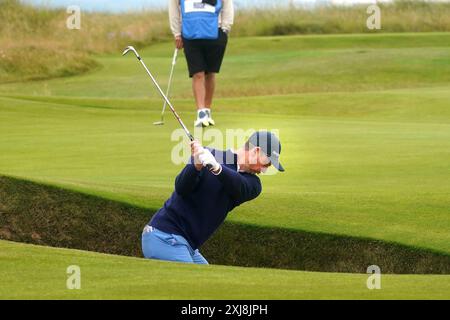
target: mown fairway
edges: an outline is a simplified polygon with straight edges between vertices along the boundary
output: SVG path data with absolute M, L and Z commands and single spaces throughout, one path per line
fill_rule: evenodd
M 232 39 L 219 80 L 215 110 L 216 128 L 224 134 L 226 129 L 278 129 L 283 146 L 282 159 L 287 173 L 263 177 L 263 196 L 237 209 L 228 218 L 233 221 L 268 227 L 278 227 L 377 239 L 450 254 L 450 184 L 449 173 L 450 145 L 450 33 L 427 34 L 322 36 Z M 171 163 L 171 150 L 180 140 L 171 141 L 171 133 L 178 126 L 169 114 L 164 127 L 154 127 L 151 122 L 158 120 L 162 103 L 135 57 L 121 57 L 119 51 L 117 55 L 99 56 L 97 61 L 104 67 L 86 75 L 28 83 L 0 85 L 0 173 L 52 184 L 150 208 L 158 208 L 171 193 L 176 174 L 183 166 Z M 207 273 L 209 277 L 217 277 L 225 288 L 197 297 L 261 297 L 272 281 L 266 281 L 241 291 L 237 285 L 239 277 L 255 277 L 266 272 L 274 277 L 285 277 L 286 293 L 277 298 L 324 297 L 395 297 L 386 291 L 373 295 L 365 288 L 365 276 L 277 271 L 260 271 L 219 267 L 205 269 L 173 265 L 182 279 L 188 273 Z M 182 56 L 177 66 L 173 92 L 174 104 L 191 129 L 194 113 L 185 62 Z M 173 44 L 160 44 L 139 51 L 164 88 L 168 75 Z M 161 272 L 161 278 L 153 277 L 151 281 L 165 278 L 163 264 L 132 260 L 140 275 L 131 281 L 114 281 L 124 292 L 149 272 Z M 416 282 L 413 278 L 391 276 L 398 297 L 412 297 Z M 170 297 L 187 298 L 174 294 L 176 286 L 187 285 L 172 279 L 172 287 L 157 296 L 149 296 L 143 284 L 136 292 L 137 297 L 165 298 Z M 415 277 L 433 282 L 426 290 L 437 288 L 435 282 L 448 287 L 449 277 Z M 122 259 L 86 254 L 93 266 Z M 308 291 L 298 288 L 310 281 L 322 281 Z M 104 297 L 104 290 L 84 292 L 89 297 Z M 43 264 L 50 252 L 35 248 L 36 253 L 41 252 Z M 19 258 L 16 265 L 25 268 L 24 274 L 31 272 Z M 55 291 L 58 296 L 69 297 L 63 288 Z M 20 281 L 22 275 L 7 273 L 15 281 Z M 2 261 L 0 272 L 12 271 Z M 12 250 L 1 252 L 6 262 Z M 338 282 L 346 283 L 347 291 Z M 237 272 L 240 276 L 225 276 Z M 48 289 L 55 288 L 51 280 Z M 216 142 L 215 147 L 226 147 Z
M 0 298 L 17 299 L 399 299 L 447 299 L 450 288 L 449 276 L 387 275 L 382 278 L 382 290 L 368 290 L 366 286 L 367 276 L 356 274 L 317 273 L 293 271 L 215 266 L 204 267 L 152 261 L 71 250 L 48 248 L 0 241 L 0 257 L 2 264 L 0 271 L 3 283 L 0 292 Z M 68 290 L 66 286 L 67 275 L 66 270 L 69 265 L 78 265 L 81 271 L 81 290 Z

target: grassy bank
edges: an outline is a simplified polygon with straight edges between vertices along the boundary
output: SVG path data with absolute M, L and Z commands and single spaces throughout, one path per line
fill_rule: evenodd
M 130 43 L 139 46 L 149 45 L 163 38 L 167 39 L 169 35 L 167 28 L 167 13 L 134 13 L 119 15 L 87 13 L 81 12 L 81 29 L 69 30 L 66 25 L 66 21 L 69 15 L 64 10 L 43 8 L 37 9 L 30 6 L 21 4 L 15 0 L 0 0 L 0 41 L 2 45 L 0 49 L 0 83 L 68 76 L 87 72 L 99 67 L 92 58 L 92 54 L 118 51 Z
M 2 45 L 0 51 L 0 83 L 33 79 L 39 79 L 71 75 L 86 72 L 99 66 L 90 58 L 90 54 L 118 52 L 127 45 L 132 44 L 137 47 L 143 47 L 171 38 L 166 12 L 147 12 L 120 14 L 81 13 L 81 30 L 69 30 L 66 26 L 67 13 L 63 10 L 41 8 L 37 9 L 20 3 L 16 0 L 1 0 L 0 5 L 0 41 Z M 261 36 L 305 34 L 361 33 L 450 31 L 450 3 L 427 3 L 419 1 L 398 1 L 391 4 L 382 4 L 382 30 L 374 31 L 368 30 L 366 26 L 367 15 L 365 6 L 341 7 L 326 7 L 313 10 L 298 9 L 250 10 L 237 11 L 235 25 L 232 33 L 232 37 L 249 36 Z
M 368 290 L 366 283 L 368 278 L 367 274 L 316 273 L 267 269 L 191 265 L 116 256 L 73 250 L 50 248 L 0 241 L 0 277 L 2 281 L 0 288 L 0 299 L 263 299 L 449 299 L 450 275 L 382 275 L 381 290 Z M 81 273 L 81 290 L 67 290 L 66 283 L 68 277 L 66 269 L 73 264 L 79 266 Z M 174 318 L 179 315 L 179 310 L 171 310 Z
M 341 272 L 364 273 L 367 267 L 372 264 L 378 265 L 385 273 L 410 274 L 450 274 L 450 255 L 440 254 L 427 250 L 423 250 L 381 241 L 278 228 L 252 226 L 239 223 L 226 223 L 201 250 L 210 263 L 215 264 L 254 267 L 275 268 L 330 272 Z M 141 231 L 156 209 L 145 209 L 50 186 L 0 176 L 0 239 L 59 247 L 70 248 L 141 257 L 140 240 Z

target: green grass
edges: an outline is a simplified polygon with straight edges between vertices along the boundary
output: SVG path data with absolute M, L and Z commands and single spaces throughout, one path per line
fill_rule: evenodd
M 202 254 L 213 264 L 253 267 L 287 269 L 310 271 L 364 273 L 369 263 L 380 266 L 384 274 L 450 274 L 450 255 L 440 254 L 426 250 L 416 249 L 403 245 L 388 243 L 378 240 L 271 227 L 253 226 L 227 221 L 202 248 Z M 155 211 L 72 191 L 22 180 L 0 176 L 0 238 L 5 240 L 131 256 L 142 257 L 140 236 L 143 228 Z
M 366 286 L 368 275 L 355 274 L 317 273 L 217 266 L 200 266 L 154 261 L 70 250 L 50 248 L 0 241 L 0 275 L 2 282 L 0 289 L 0 299 L 166 299 L 400 299 L 449 299 L 450 276 L 425 276 L 415 275 L 399 276 L 385 275 L 381 277 L 381 290 L 369 290 Z M 81 290 L 70 290 L 66 288 L 67 275 L 66 270 L 69 265 L 78 265 L 81 270 Z
M 93 13 L 83 11 L 80 30 L 68 30 L 65 23 L 68 17 L 64 9 L 55 9 L 43 7 L 37 8 L 22 3 L 18 0 L 1 0 L 0 5 L 0 41 L 2 45 L 0 52 L 0 83 L 13 82 L 34 79 L 44 79 L 85 73 L 93 70 L 97 67 L 89 55 L 116 52 L 132 42 L 135 47 L 141 48 L 173 39 L 168 24 L 168 13 L 164 11 L 143 11 L 118 14 Z M 301 34 L 352 34 L 356 33 L 375 34 L 398 32 L 450 32 L 450 5 L 446 3 L 415 1 L 396 1 L 389 4 L 380 4 L 382 15 L 382 30 L 369 30 L 365 24 L 368 17 L 366 5 L 354 6 L 333 6 L 321 7 L 313 10 L 296 8 L 273 8 L 269 10 L 261 10 L 237 8 L 232 33 L 233 37 L 290 35 Z M 317 88 L 321 81 L 307 85 L 308 89 Z M 258 87 L 259 92 L 263 92 L 264 88 Z M 388 54 L 384 59 L 390 59 Z M 408 59 L 410 55 L 402 58 Z M 238 90 L 239 85 L 233 89 Z M 347 57 L 353 60 L 352 56 Z
M 261 95 L 291 94 L 309 92 L 366 91 L 437 86 L 446 86 L 450 80 L 450 65 L 448 57 L 450 50 L 450 33 L 432 33 L 430 34 L 409 34 L 304 36 L 257 38 L 232 38 L 222 71 L 220 83 L 217 89 L 217 97 L 224 98 Z M 0 92 L 19 95 L 33 95 L 86 97 L 133 98 L 158 97 L 149 78 L 132 56 L 122 57 L 119 49 L 115 54 L 99 57 L 99 61 L 105 69 L 101 72 L 93 72 L 84 76 L 31 83 L 25 89 L 15 84 L 1 86 Z M 173 49 L 171 43 L 163 43 L 139 51 L 147 65 L 161 83 L 166 83 Z M 186 79 L 187 69 L 182 54 L 176 67 L 172 98 L 191 98 L 191 85 Z
M 396 118 L 396 114 L 401 116 L 410 109 L 409 103 L 397 104 L 392 109 L 373 114 L 359 110 L 363 114 L 348 116 L 313 116 L 279 115 L 245 112 L 225 112 L 217 113 L 218 128 L 280 128 L 280 135 L 284 145 L 283 161 L 288 170 L 285 174 L 263 177 L 264 193 L 260 198 L 237 209 L 235 214 L 230 215 L 231 220 L 266 226 L 272 226 L 357 236 L 365 236 L 437 250 L 449 253 L 448 182 L 442 178 L 446 173 L 450 147 L 450 133 L 448 120 L 442 118 L 448 94 L 430 96 L 426 91 L 424 95 L 415 94 L 417 104 L 438 99 L 436 117 L 409 120 Z M 174 178 L 181 167 L 171 164 L 170 149 L 178 143 L 169 139 L 171 130 L 177 127 L 171 119 L 167 126 L 160 128 L 152 126 L 151 122 L 158 118 L 158 111 L 148 112 L 159 107 L 158 103 L 143 104 L 140 109 L 98 108 L 31 102 L 26 100 L 0 99 L 2 114 L 6 125 L 0 128 L 1 135 L 9 138 L 2 141 L 1 173 L 54 183 L 147 207 L 159 208 L 172 191 Z M 352 105 L 353 95 L 335 95 L 330 94 L 330 104 L 335 104 L 339 96 L 343 112 L 359 112 Z M 324 101 L 313 95 L 303 97 L 302 101 L 315 100 Z M 191 123 L 194 114 L 183 112 L 183 116 Z M 272 100 L 273 104 L 284 103 L 282 96 Z M 225 111 L 229 104 L 224 100 L 220 104 Z M 386 120 L 381 120 L 383 113 L 387 113 Z M 267 104 L 271 98 L 265 98 Z
M 282 159 L 287 173 L 263 177 L 263 194 L 256 200 L 237 208 L 229 217 L 230 222 L 261 227 L 375 239 L 450 255 L 450 186 L 448 160 L 450 156 L 450 58 L 449 33 L 432 33 L 426 35 L 406 34 L 288 37 L 232 39 L 219 79 L 215 113 L 217 129 L 223 132 L 229 128 L 278 129 L 283 146 Z M 178 142 L 169 139 L 177 124 L 169 115 L 165 127 L 156 127 L 151 124 L 158 119 L 162 103 L 136 59 L 118 54 L 103 55 L 96 58 L 103 68 L 81 76 L 0 86 L 0 173 L 51 184 L 152 209 L 158 209 L 172 192 L 174 179 L 183 165 L 172 165 L 170 151 Z M 184 60 L 180 58 L 174 84 L 173 103 L 191 129 L 194 118 L 193 104 Z M 141 55 L 164 87 L 169 69 L 172 44 L 164 43 L 142 50 Z M 416 278 L 392 277 L 392 281 L 407 282 L 410 289 L 399 290 L 397 297 L 411 297 Z M 342 281 L 346 276 L 318 274 L 286 273 Z M 318 288 L 305 291 L 313 297 L 323 295 Z M 285 273 L 270 271 L 276 277 Z M 434 291 L 434 284 L 423 291 Z
M 367 36 L 365 42 L 358 36 L 341 36 L 307 37 L 278 38 L 284 49 L 273 44 L 273 39 L 236 40 L 232 42 L 218 86 L 220 92 L 234 95 L 259 94 L 258 84 L 267 92 L 277 92 L 275 96 L 259 96 L 247 98 L 222 98 L 216 101 L 218 129 L 223 131 L 227 128 L 279 129 L 284 148 L 282 158 L 288 170 L 285 174 L 263 177 L 264 193 L 259 199 L 237 209 L 229 218 L 236 222 L 380 239 L 450 253 L 450 223 L 448 219 L 449 183 L 444 177 L 448 172 L 447 160 L 450 156 L 449 67 L 447 33 L 424 36 L 404 35 Z M 0 86 L 0 92 L 11 97 L 0 98 L 0 106 L 5 125 L 0 128 L 3 154 L 0 160 L 0 173 L 48 182 L 147 207 L 159 208 L 172 191 L 174 178 L 181 167 L 170 164 L 171 148 L 179 142 L 170 140 L 170 134 L 178 125 L 169 117 L 166 127 L 154 127 L 151 123 L 157 119 L 161 104 L 152 85 L 135 58 L 116 56 L 98 58 L 104 66 L 101 71 L 84 76 L 16 85 L 12 84 Z M 170 44 L 144 49 L 143 55 L 164 84 L 170 54 Z M 174 96 L 190 96 L 189 82 L 184 73 L 185 63 L 182 59 L 178 65 Z M 294 92 L 301 92 L 302 84 L 312 83 L 320 78 L 319 93 L 282 95 L 281 87 L 291 85 Z M 175 99 L 174 103 L 188 124 L 194 122 L 191 99 Z M 357 54 L 347 62 L 346 55 L 365 47 L 376 46 L 370 58 Z M 439 69 L 430 69 L 431 58 L 446 52 Z M 250 81 L 242 81 L 231 73 L 238 68 Z M 393 50 L 399 59 L 377 60 Z M 391 37 L 399 37 L 397 48 L 391 49 Z M 267 65 L 268 61 L 280 61 L 265 68 L 257 68 L 252 65 Z M 301 50 L 304 41 L 311 43 L 307 50 Z M 413 55 L 415 60 L 404 60 L 402 55 Z M 310 51 L 309 62 L 300 57 Z M 260 43 L 265 43 L 269 50 L 262 52 Z M 329 54 L 334 57 L 333 63 L 327 64 Z M 282 64 L 288 64 L 290 68 L 277 68 Z M 362 71 L 367 72 L 365 81 L 361 75 Z M 397 79 L 395 86 L 390 82 L 393 77 Z M 371 87 L 364 90 L 363 81 Z M 323 70 L 331 76 L 324 78 Z

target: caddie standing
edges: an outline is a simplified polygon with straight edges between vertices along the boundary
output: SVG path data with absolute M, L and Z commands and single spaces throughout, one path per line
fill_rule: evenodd
M 192 85 L 197 111 L 197 119 L 193 125 L 203 127 L 216 124 L 213 119 L 211 110 L 216 82 L 216 74 L 219 73 L 225 52 L 228 40 L 228 36 L 234 21 L 234 8 L 232 0 L 169 0 L 169 14 L 171 30 L 175 38 L 175 44 L 178 49 L 184 48 L 184 51 L 187 62 L 190 78 L 192 78 Z

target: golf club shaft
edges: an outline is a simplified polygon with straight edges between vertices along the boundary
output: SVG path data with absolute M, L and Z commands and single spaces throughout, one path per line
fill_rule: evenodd
M 176 118 L 186 133 L 191 142 L 195 139 L 194 138 L 185 125 L 166 96 L 160 87 L 156 80 L 148 69 L 140 56 L 136 56 L 152 80 L 155 86 L 157 87 L 158 91 L 165 101 L 165 102 L 169 107 Z
M 174 70 L 177 58 L 178 53 L 178 49 L 176 47 L 175 50 L 174 55 L 173 57 L 171 70 L 169 78 L 168 87 L 166 93 L 166 97 L 169 98 L 169 95 L 172 81 L 173 77 Z M 163 121 L 163 118 L 166 106 L 167 106 L 167 102 L 165 99 L 161 115 L 161 121 Z
M 150 77 L 157 88 L 160 94 L 170 108 L 172 112 L 184 130 L 191 142 L 194 141 L 194 138 L 182 121 L 181 119 L 168 99 L 149 70 L 146 66 L 142 59 L 135 49 L 131 46 L 128 46 L 122 55 L 126 55 L 129 51 L 133 51 L 137 58 L 140 62 Z M 207 170 L 212 171 L 212 167 L 211 163 L 206 165 Z

